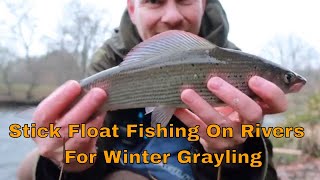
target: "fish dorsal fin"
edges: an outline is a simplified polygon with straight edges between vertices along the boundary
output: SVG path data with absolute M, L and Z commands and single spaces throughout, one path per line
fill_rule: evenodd
M 183 51 L 198 49 L 202 49 L 206 48 L 207 49 L 216 47 L 216 46 L 205 39 L 198 36 L 194 34 L 188 32 L 176 30 L 170 30 L 156 35 L 142 42 L 134 47 L 127 55 L 124 60 L 120 65 L 125 65 L 150 59 L 150 58 L 158 56 L 164 54 L 168 55 L 168 54 L 176 52 Z

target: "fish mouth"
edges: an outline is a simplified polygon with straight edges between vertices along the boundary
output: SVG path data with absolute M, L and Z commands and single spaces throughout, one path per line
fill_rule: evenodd
M 300 76 L 297 76 L 297 78 L 293 85 L 289 88 L 289 92 L 291 93 L 295 93 L 299 92 L 306 83 L 307 82 L 306 79 Z

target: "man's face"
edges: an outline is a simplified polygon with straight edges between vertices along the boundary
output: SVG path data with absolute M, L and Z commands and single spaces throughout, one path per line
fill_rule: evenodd
M 202 18 L 205 8 L 205 0 L 127 0 L 128 10 L 132 21 L 135 25 L 142 40 L 145 40 L 159 33 L 169 30 L 182 30 L 197 34 L 199 33 Z

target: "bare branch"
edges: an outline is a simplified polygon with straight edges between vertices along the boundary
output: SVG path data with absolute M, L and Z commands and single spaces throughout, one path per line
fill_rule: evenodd
M 314 64 L 319 60 L 320 54 L 309 44 L 302 39 L 293 35 L 288 36 L 278 36 L 273 39 L 266 45 L 261 54 L 267 58 L 272 60 L 277 61 L 281 64 L 291 69 L 299 70 L 307 68 L 314 67 L 315 65 L 319 67 L 320 64 Z
M 64 14 L 64 19 L 59 26 L 59 37 L 56 43 L 50 43 L 53 44 L 57 44 L 60 50 L 67 50 L 73 53 L 77 58 L 78 56 L 78 61 L 81 66 L 83 74 L 85 74 L 85 70 L 88 63 L 89 59 L 97 45 L 102 43 L 105 39 L 100 37 L 105 37 L 106 33 L 108 33 L 108 22 L 105 21 L 110 19 L 108 17 L 107 19 L 108 13 L 95 7 L 86 4 L 82 4 L 78 0 L 73 0 L 65 7 Z

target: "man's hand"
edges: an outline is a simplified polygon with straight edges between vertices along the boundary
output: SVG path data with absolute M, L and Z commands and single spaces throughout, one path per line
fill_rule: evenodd
M 178 109 L 175 114 L 183 123 L 189 127 L 193 127 L 197 125 L 200 125 L 199 131 L 200 141 L 204 148 L 208 152 L 220 152 L 231 148 L 235 148 L 236 146 L 245 142 L 246 138 L 241 137 L 241 124 L 250 124 L 254 125 L 262 120 L 264 114 L 270 114 L 284 112 L 287 108 L 287 102 L 286 97 L 282 90 L 274 84 L 260 77 L 256 76 L 249 79 L 249 87 L 262 101 L 256 102 L 236 88 L 225 81 L 218 77 L 213 77 L 208 81 L 207 86 L 210 91 L 228 105 L 227 107 L 214 108 L 209 104 L 194 91 L 190 89 L 184 90 L 181 94 L 181 99 L 192 111 L 192 112 L 186 109 Z M 233 130 L 233 138 L 224 138 L 220 137 L 216 138 L 210 138 L 206 132 L 207 126 L 211 124 L 216 124 L 222 127 L 231 127 Z
M 91 138 L 89 137 L 81 138 L 79 133 L 72 138 L 68 138 L 68 124 L 77 124 L 86 123 L 86 128 L 92 127 L 99 128 L 102 126 L 105 115 L 105 113 L 99 115 L 95 117 L 91 117 L 104 103 L 107 97 L 106 93 L 102 89 L 96 88 L 91 89 L 79 102 L 72 107 L 70 107 L 81 93 L 81 86 L 75 81 L 68 81 L 57 89 L 39 104 L 33 116 L 33 121 L 36 123 L 37 127 L 49 127 L 49 123 L 54 123 L 56 127 L 61 127 L 59 132 L 62 137 L 60 138 L 34 138 L 39 150 L 40 155 L 48 158 L 58 165 L 63 159 L 62 144 L 63 146 L 63 139 L 65 139 L 66 150 L 75 150 L 82 153 L 96 153 L 96 149 L 95 145 L 98 138 Z M 90 164 L 85 164 L 81 165 L 77 162 L 73 162 L 65 166 L 65 170 L 70 171 L 81 171 L 90 167 Z

